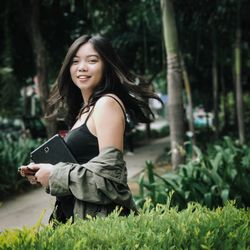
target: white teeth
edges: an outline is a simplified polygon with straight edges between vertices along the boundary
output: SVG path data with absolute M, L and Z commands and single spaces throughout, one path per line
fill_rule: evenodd
M 79 79 L 87 79 L 89 77 L 85 76 L 78 76 Z

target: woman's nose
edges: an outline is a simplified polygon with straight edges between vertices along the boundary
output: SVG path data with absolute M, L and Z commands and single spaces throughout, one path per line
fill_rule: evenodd
M 81 71 L 86 71 L 87 69 L 86 62 L 85 64 L 82 60 L 78 65 L 78 70 Z

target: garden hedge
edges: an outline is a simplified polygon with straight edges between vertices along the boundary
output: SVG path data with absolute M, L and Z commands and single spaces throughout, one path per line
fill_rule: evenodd
M 42 225 L 38 222 L 34 227 L 28 228 L 6 230 L 0 234 L 0 249 L 8 250 L 9 249 L 32 249 L 36 250 L 41 249 L 57 249 L 59 250 L 68 249 L 155 249 L 250 249 L 250 209 L 237 209 L 232 202 L 228 203 L 223 207 L 212 210 L 195 203 L 189 203 L 187 208 L 181 211 L 174 208 L 170 208 L 166 205 L 157 205 L 153 210 L 147 201 L 139 215 L 131 215 L 127 217 L 120 217 L 116 211 L 107 218 L 90 218 L 84 221 L 77 218 L 73 224 L 69 223 L 57 226 L 54 230 L 51 225 L 46 226 Z

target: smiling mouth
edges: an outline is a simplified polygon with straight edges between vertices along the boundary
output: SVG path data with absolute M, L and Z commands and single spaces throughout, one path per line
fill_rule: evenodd
M 90 76 L 78 76 L 77 78 L 81 80 L 86 80 L 90 78 Z

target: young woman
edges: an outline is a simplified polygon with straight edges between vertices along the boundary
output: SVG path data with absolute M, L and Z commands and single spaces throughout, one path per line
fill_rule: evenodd
M 76 215 L 85 219 L 87 214 L 93 216 L 106 216 L 117 207 L 121 209 L 121 215 L 127 215 L 131 211 L 136 211 L 131 192 L 127 184 L 127 174 L 126 165 L 123 159 L 124 136 L 126 127 L 126 116 L 128 115 L 139 122 L 149 122 L 154 115 L 147 104 L 147 98 L 155 98 L 160 101 L 158 96 L 141 86 L 145 86 L 140 78 L 132 74 L 125 68 L 120 59 L 114 51 L 109 41 L 103 37 L 84 35 L 76 40 L 70 47 L 64 61 L 60 71 L 49 102 L 54 111 L 49 115 L 55 115 L 61 105 L 66 108 L 66 119 L 71 129 L 65 139 L 68 146 L 79 164 L 59 163 L 55 165 L 47 164 L 35 164 L 20 167 L 25 172 L 28 167 L 36 172 L 34 177 L 27 176 L 32 183 L 40 183 L 52 195 L 57 197 L 55 209 L 52 217 L 62 222 Z

